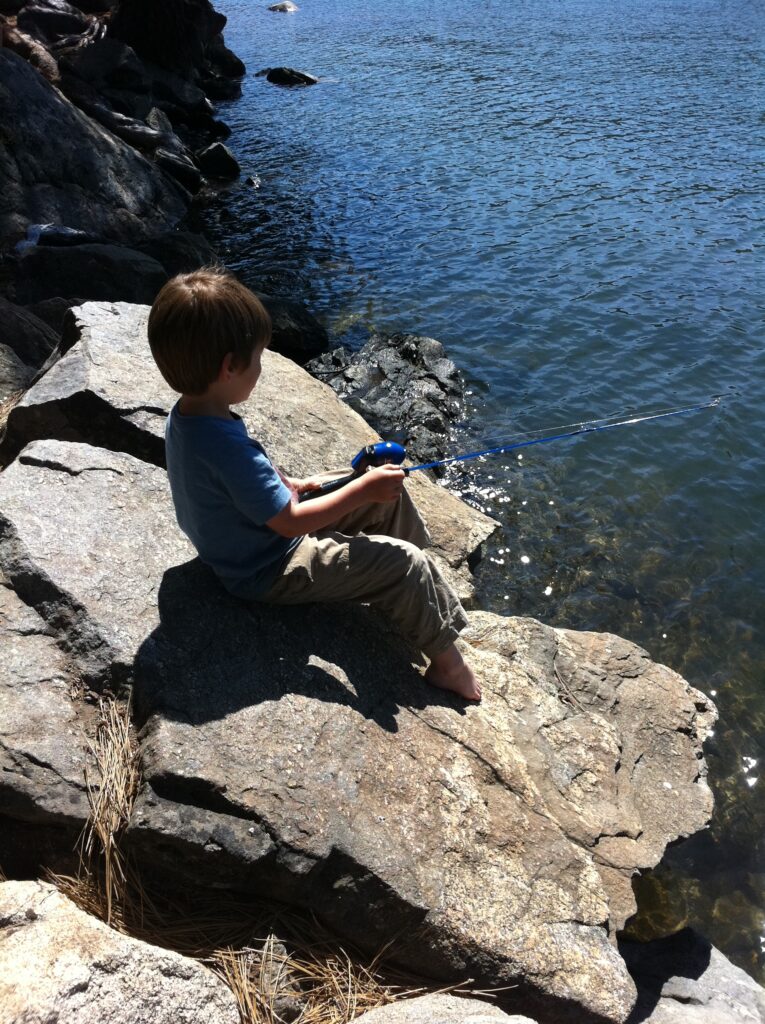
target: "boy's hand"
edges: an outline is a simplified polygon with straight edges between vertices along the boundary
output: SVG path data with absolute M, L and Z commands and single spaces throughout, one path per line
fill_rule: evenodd
M 403 469 L 399 466 L 391 464 L 385 464 L 378 467 L 370 467 L 361 478 L 363 484 L 365 500 L 379 503 L 396 501 L 400 496 L 403 490 L 406 475 Z
M 309 491 L 318 490 L 321 486 L 322 482 L 322 478 L 318 477 L 317 478 L 311 477 L 310 478 L 300 479 L 292 479 L 291 484 L 294 490 L 299 494 Z

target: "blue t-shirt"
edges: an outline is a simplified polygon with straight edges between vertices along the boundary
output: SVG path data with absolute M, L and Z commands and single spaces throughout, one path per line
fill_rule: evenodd
M 302 538 L 284 538 L 264 524 L 283 509 L 291 499 L 290 491 L 277 474 L 262 447 L 248 436 L 243 420 L 206 416 L 184 416 L 175 404 L 167 421 L 165 434 L 167 468 L 178 524 L 194 545 L 201 559 L 212 568 L 228 590 L 239 597 L 252 598 L 262 596 L 275 580 L 283 563 Z

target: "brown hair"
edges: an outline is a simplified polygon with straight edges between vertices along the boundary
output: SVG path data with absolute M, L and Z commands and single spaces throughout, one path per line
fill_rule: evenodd
M 233 353 L 235 367 L 247 366 L 255 349 L 267 347 L 271 337 L 271 321 L 268 313 L 254 294 L 223 268 L 204 268 L 193 272 L 177 275 L 164 285 L 153 303 L 148 322 L 148 337 L 153 356 L 164 378 L 173 389 L 183 394 L 201 395 L 217 377 L 226 353 Z

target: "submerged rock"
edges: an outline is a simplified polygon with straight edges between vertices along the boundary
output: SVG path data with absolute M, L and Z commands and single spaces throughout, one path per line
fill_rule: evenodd
M 272 12 L 285 13 L 293 13 L 298 11 L 299 7 L 291 0 L 282 0 L 282 2 L 271 5 L 268 9 Z
M 233 993 L 213 972 L 196 961 L 125 936 L 80 909 L 51 885 L 37 882 L 0 882 L 0 1003 L 8 1020 L 34 1024 L 143 1024 L 238 1024 L 240 1018 Z

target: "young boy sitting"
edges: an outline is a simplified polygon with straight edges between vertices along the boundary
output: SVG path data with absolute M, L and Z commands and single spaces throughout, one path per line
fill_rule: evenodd
M 166 382 L 182 395 L 169 416 L 166 429 L 167 468 L 178 524 L 230 593 L 244 599 L 278 603 L 357 600 L 382 609 L 410 642 L 431 660 L 424 677 L 432 684 L 471 700 L 480 700 L 481 692 L 474 674 L 453 642 L 468 621 L 458 599 L 437 568 L 420 549 L 430 541 L 425 525 L 404 489 L 404 470 L 391 464 L 373 468 L 341 488 L 301 503 L 298 495 L 318 488 L 323 478 L 291 479 L 273 467 L 262 447 L 248 435 L 242 419 L 229 408 L 248 399 L 261 374 L 261 357 L 271 338 L 270 318 L 257 298 L 226 271 L 205 269 L 173 278 L 160 291 L 149 314 L 148 335 L 153 356 Z

